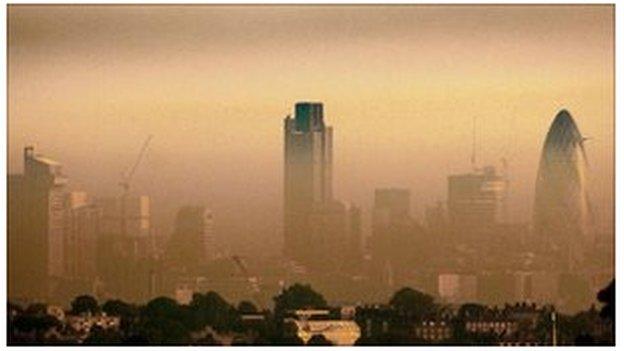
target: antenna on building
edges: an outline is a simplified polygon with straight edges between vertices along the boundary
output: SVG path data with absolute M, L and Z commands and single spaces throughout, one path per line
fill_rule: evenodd
M 472 146 L 471 163 L 473 170 L 476 170 L 476 116 L 473 117 L 473 122 L 472 141 Z
M 501 161 L 502 170 L 501 174 L 503 178 L 505 188 L 504 189 L 503 197 L 502 202 L 502 209 L 503 213 L 502 214 L 504 223 L 509 221 L 509 209 L 508 205 L 509 197 L 509 164 L 507 158 L 502 157 L 500 161 Z

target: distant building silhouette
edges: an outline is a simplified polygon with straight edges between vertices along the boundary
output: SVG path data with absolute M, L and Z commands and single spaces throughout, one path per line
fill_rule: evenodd
M 561 110 L 554 119 L 547 134 L 542 151 L 535 188 L 534 219 L 534 232 L 536 239 L 547 244 L 549 248 L 570 270 L 581 264 L 585 248 L 592 243 L 592 234 L 590 228 L 590 206 L 587 190 L 587 161 L 583 143 L 585 139 L 581 134 L 573 118 L 567 110 Z
M 323 107 L 322 103 L 300 102 L 295 105 L 295 117 L 286 117 L 284 121 L 285 162 L 284 169 L 284 224 L 285 254 L 295 260 L 302 262 L 310 261 L 309 253 L 315 239 L 312 233 L 312 217 L 314 213 L 335 213 L 341 210 L 329 205 L 332 201 L 332 128 L 325 124 L 323 113 Z
M 63 259 L 64 265 L 65 287 L 67 298 L 73 298 L 76 294 L 92 291 L 97 277 L 97 241 L 100 235 L 102 212 L 91 200 L 85 192 L 74 191 L 66 194 L 65 202 L 66 207 L 63 247 Z
M 64 274 L 63 261 L 64 191 L 67 180 L 63 174 L 59 163 L 35 153 L 33 147 L 25 147 L 24 152 L 24 173 L 20 175 L 9 175 L 8 194 L 8 249 L 9 297 L 17 299 L 34 299 L 47 300 L 59 284 Z
M 166 253 L 167 259 L 173 265 L 192 271 L 214 258 L 215 254 L 213 220 L 213 216 L 211 211 L 202 206 L 184 206 L 178 212 L 176 218 L 174 231 L 169 240 Z
M 410 215 L 410 193 L 408 189 L 388 188 L 375 190 L 374 203 L 372 214 L 372 227 L 371 250 L 373 262 L 377 272 L 383 276 L 383 281 L 388 285 L 393 285 L 399 269 L 405 268 L 410 265 L 406 260 L 409 253 L 405 250 L 412 250 L 414 243 L 416 226 Z
M 363 253 L 362 242 L 362 222 L 361 209 L 353 204 L 350 204 L 347 209 L 347 254 L 349 261 L 349 265 L 351 266 L 359 264 L 362 258 Z
M 507 190 L 507 180 L 496 172 L 494 167 L 489 166 L 471 173 L 448 176 L 448 214 L 451 227 L 460 240 L 472 241 L 474 237 L 489 230 L 505 221 L 505 205 Z M 484 239 L 483 235 L 479 236 Z
M 144 263 L 151 258 L 153 242 L 151 237 L 150 212 L 150 197 L 142 195 L 137 196 L 101 197 L 96 199 L 96 205 L 102 209 L 101 233 L 98 239 L 98 257 L 97 261 L 98 273 L 105 283 L 107 293 L 129 300 L 136 300 L 145 296 L 149 278 L 149 269 Z

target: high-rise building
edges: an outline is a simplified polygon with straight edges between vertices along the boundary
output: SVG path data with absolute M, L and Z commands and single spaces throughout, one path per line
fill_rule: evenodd
M 534 218 L 533 219 L 535 239 L 546 244 L 553 254 L 571 270 L 582 262 L 585 247 L 592 243 L 592 235 L 590 227 L 590 206 L 587 190 L 587 161 L 583 144 L 584 140 L 574 120 L 568 111 L 562 109 L 554 119 L 547 134 L 542 151 L 535 188 Z
M 54 292 L 64 274 L 63 258 L 64 200 L 65 187 L 67 180 L 61 170 L 61 165 L 55 161 L 34 153 L 34 147 L 25 147 L 24 152 L 24 173 L 20 175 L 9 175 L 8 194 L 9 211 L 8 216 L 9 270 L 9 297 L 20 299 L 48 299 Z
M 150 232 L 150 197 L 143 195 L 138 196 L 118 197 L 103 197 L 96 199 L 97 205 L 102 208 L 103 214 L 103 232 L 111 234 L 124 235 L 134 238 L 144 238 L 149 236 Z
M 211 211 L 202 206 L 184 206 L 178 211 L 175 222 L 175 228 L 169 240 L 166 250 L 166 257 L 169 264 L 176 271 L 183 271 L 189 273 L 195 272 L 197 268 L 215 258 L 215 245 L 213 227 L 213 219 Z
M 349 262 L 350 265 L 359 264 L 363 256 L 362 229 L 362 221 L 360 208 L 350 203 L 347 208 L 347 247 Z
M 295 105 L 295 117 L 286 117 L 284 121 L 284 153 L 285 157 L 284 176 L 284 225 L 285 253 L 288 257 L 301 262 L 305 262 L 309 255 L 309 251 L 316 239 L 312 233 L 312 212 L 322 213 L 327 212 L 336 213 L 332 210 L 324 208 L 332 202 L 332 128 L 325 124 L 323 113 L 323 107 L 322 103 L 300 102 Z
M 148 265 L 153 253 L 150 222 L 150 200 L 148 196 L 124 196 L 120 197 L 104 197 L 95 199 L 95 204 L 102 210 L 102 218 L 97 247 L 98 254 L 97 263 L 97 270 L 104 283 L 103 290 L 112 295 L 129 300 L 135 300 L 145 297 L 150 275 Z
M 408 189 L 388 188 L 388 189 L 375 189 L 374 206 L 372 212 L 372 226 L 371 249 L 373 264 L 378 273 L 382 274 L 384 280 L 389 284 L 401 276 L 400 270 L 404 270 L 410 264 L 407 260 L 411 253 L 416 226 L 410 215 L 410 193 Z
M 85 192 L 78 192 L 74 191 L 66 194 L 66 207 L 64 237 L 64 276 L 69 282 L 74 283 L 85 292 L 92 286 L 97 275 L 96 266 L 96 260 L 97 254 L 96 250 L 98 237 L 100 233 L 101 216 L 102 211 L 92 203 Z
M 471 173 L 458 175 L 452 175 L 448 177 L 448 212 L 450 224 L 453 230 L 474 233 L 489 229 L 498 224 L 505 223 L 505 206 L 508 182 L 502 175 L 497 174 L 494 167 L 489 166 Z
M 425 208 L 425 224 L 429 232 L 437 237 L 444 237 L 444 234 L 446 234 L 447 226 L 447 221 L 445 208 L 443 207 L 443 203 L 439 201 L 435 206 L 429 206 Z
M 386 226 L 390 224 L 404 222 L 410 218 L 410 193 L 408 189 L 390 188 L 385 189 L 376 189 L 375 191 L 373 215 L 373 225 L 381 225 Z

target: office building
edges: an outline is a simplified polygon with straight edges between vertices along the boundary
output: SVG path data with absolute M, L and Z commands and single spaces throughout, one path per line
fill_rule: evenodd
M 508 181 L 501 175 L 497 174 L 494 167 L 489 166 L 471 173 L 448 176 L 448 199 L 447 204 L 450 227 L 458 239 L 464 239 L 473 240 L 474 236 L 493 229 L 497 225 L 506 222 L 506 205 Z
M 97 271 L 104 283 L 103 290 L 112 295 L 131 301 L 135 301 L 147 297 L 151 281 L 150 268 L 148 264 L 153 255 L 150 220 L 150 200 L 148 196 L 131 196 L 124 197 L 101 197 L 96 199 L 94 204 L 102 210 L 101 223 L 97 246 Z
M 34 153 L 34 147 L 25 147 L 24 152 L 24 173 L 20 175 L 9 175 L 8 190 L 8 207 L 9 298 L 28 300 L 44 300 L 51 297 L 55 292 L 64 275 L 63 256 L 64 199 L 67 180 L 63 174 L 61 165 L 55 161 Z
M 322 103 L 300 102 L 295 105 L 295 117 L 287 116 L 284 121 L 284 249 L 287 256 L 302 263 L 310 262 L 311 258 L 309 250 L 317 239 L 313 237 L 312 228 L 312 215 L 318 218 L 320 213 L 335 213 L 336 207 L 332 204 L 332 128 L 326 125 L 324 120 L 323 107 Z
M 65 283 L 73 289 L 63 289 L 75 291 L 74 297 L 77 293 L 89 293 L 93 290 L 93 286 L 97 276 L 97 269 L 96 265 L 97 257 L 97 246 L 102 215 L 101 209 L 94 205 L 85 192 L 68 192 L 65 199 L 66 205 L 63 249 L 64 257 L 64 275 Z
M 585 249 L 593 244 L 593 238 L 590 226 L 590 206 L 587 190 L 587 161 L 584 148 L 584 139 L 569 111 L 561 110 L 554 119 L 547 134 L 542 151 L 535 188 L 534 218 L 533 219 L 535 239 L 547 246 L 551 254 L 568 269 L 573 270 L 582 265 Z
M 166 251 L 166 257 L 171 268 L 178 268 L 189 272 L 194 271 L 202 265 L 208 262 L 214 258 L 215 249 L 212 212 L 202 206 L 185 206 L 178 211 L 175 222 L 175 228 L 169 240 Z
M 414 255 L 415 236 L 416 226 L 410 215 L 410 192 L 406 189 L 389 188 L 375 190 L 374 203 L 372 214 L 372 226 L 371 251 L 373 263 L 378 275 L 381 274 L 385 283 L 392 286 L 397 279 L 404 275 L 401 271 L 406 271 L 412 262 L 408 261 Z

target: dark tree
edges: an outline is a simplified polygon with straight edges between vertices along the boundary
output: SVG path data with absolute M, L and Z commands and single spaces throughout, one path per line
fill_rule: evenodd
M 90 313 L 94 314 L 99 312 L 99 306 L 97 300 L 93 297 L 89 295 L 82 295 L 75 298 L 71 303 L 71 312 L 74 314 Z
M 194 329 L 201 329 L 208 325 L 219 331 L 242 331 L 242 325 L 239 314 L 233 306 L 232 306 L 218 294 L 215 292 L 211 291 L 205 294 L 194 294 L 189 307 L 192 317 L 192 325 Z
M 129 335 L 132 333 L 132 329 L 139 315 L 139 311 L 137 307 L 133 305 L 126 303 L 121 300 L 109 300 L 104 303 L 102 307 L 102 311 L 111 316 L 116 316 L 120 318 L 120 331 L 125 335 Z
M 121 344 L 122 340 L 121 334 L 118 331 L 110 329 L 104 329 L 100 327 L 96 326 L 91 329 L 89 336 L 85 339 L 84 344 L 91 345 L 112 345 Z
M 163 319 L 180 320 L 182 316 L 182 311 L 179 304 L 174 300 L 170 298 L 166 297 L 159 297 L 152 300 L 145 306 L 143 308 L 141 312 L 142 317 L 146 319 L 154 320 L 159 319 Z
M 45 314 L 32 314 L 24 313 L 24 314 L 17 315 L 8 328 L 9 332 L 8 339 L 8 344 L 38 344 L 51 342 L 51 340 L 45 338 L 45 333 L 54 328 L 59 328 L 63 325 L 55 317 Z
M 400 311 L 402 311 L 412 316 L 419 317 L 423 317 L 435 312 L 437 308 L 433 297 L 431 296 L 413 289 L 405 287 L 395 293 L 389 303 L 392 307 Z
M 579 346 L 587 346 L 592 345 L 595 343 L 594 339 L 590 334 L 586 333 L 582 333 L 576 337 L 574 341 L 574 345 Z
M 203 345 L 218 346 L 223 345 L 217 341 L 213 336 L 212 334 L 207 334 L 206 336 L 200 339 L 195 342 L 196 345 Z
M 298 337 L 294 335 L 288 335 L 283 337 L 282 337 L 277 340 L 273 342 L 273 344 L 289 346 L 300 346 L 304 345 L 303 341 Z
M 280 317 L 285 311 L 290 310 L 309 308 L 327 308 L 327 303 L 323 296 L 311 288 L 310 285 L 295 284 L 284 290 L 277 296 L 273 298 L 275 305 L 275 314 Z
M 487 307 L 479 304 L 473 303 L 467 303 L 462 305 L 459 309 L 457 313 L 457 318 L 460 319 L 465 320 L 469 318 L 477 318 L 487 311 Z
M 321 334 L 317 334 L 313 336 L 312 336 L 308 342 L 307 345 L 321 346 L 332 346 L 333 344 L 328 340 L 327 340 L 325 336 Z
M 600 312 L 601 317 L 610 319 L 613 322 L 615 322 L 615 280 L 612 280 L 610 284 L 606 287 L 598 292 L 597 297 L 599 301 L 605 304 L 602 308 Z
M 248 301 L 245 300 L 240 302 L 237 307 L 237 311 L 242 314 L 249 314 L 258 312 L 256 307 L 252 302 Z
M 102 311 L 108 315 L 122 317 L 127 317 L 135 315 L 137 311 L 135 307 L 121 300 L 115 299 L 117 300 L 109 300 L 105 302 L 102 306 Z
M 46 314 L 47 312 L 47 305 L 40 303 L 34 303 L 32 304 L 31 304 L 26 308 L 25 313 L 30 314 Z
M 155 344 L 159 345 L 163 344 L 176 345 L 186 345 L 190 344 L 190 333 L 183 324 L 176 320 L 159 317 L 144 320 L 140 325 L 138 335 L 148 340 L 148 344 Z

